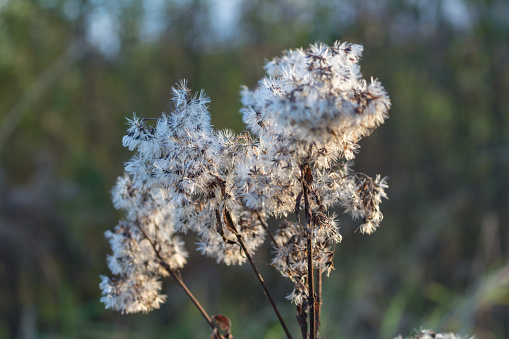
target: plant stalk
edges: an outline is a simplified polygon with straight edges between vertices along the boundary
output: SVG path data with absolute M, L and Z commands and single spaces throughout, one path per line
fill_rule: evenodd
M 322 276 L 323 272 L 320 268 L 317 273 L 317 289 L 316 310 L 316 317 L 317 321 L 316 328 L 316 335 L 314 336 L 318 337 L 319 329 L 321 324 L 320 321 L 321 311 L 321 307 L 323 302 L 322 297 Z
M 303 307 L 304 306 L 299 305 L 298 307 L 297 305 L 297 315 L 296 317 L 301 330 L 302 339 L 307 339 L 307 314 Z
M 201 314 L 206 321 L 214 332 L 220 339 L 225 339 L 219 332 L 216 328 L 210 317 L 203 307 L 188 288 L 181 278 L 179 270 L 172 269 L 169 264 L 165 262 L 157 249 L 154 242 L 148 235 L 143 228 L 138 225 L 138 227 L 145 237 L 150 243 L 159 260 L 160 265 L 164 267 L 167 272 L 173 277 L 198 309 Z
M 309 186 L 312 182 L 313 178 L 312 177 L 311 170 L 307 164 L 302 167 L 302 185 L 305 208 L 306 222 L 307 244 L 308 281 L 308 299 L 310 319 L 310 339 L 316 339 L 316 326 L 315 299 L 314 285 L 313 244 L 313 236 L 311 211 L 309 203 Z
M 241 235 L 238 231 L 234 223 L 230 213 L 226 208 L 225 211 L 225 222 L 229 224 L 228 229 L 234 233 L 237 238 L 239 243 L 249 262 L 263 289 L 266 296 L 273 308 L 276 315 L 288 338 L 288 339 L 292 339 L 291 335 L 279 311 L 277 306 L 274 301 L 264 281 L 253 260 L 245 244 Z
M 161 260 L 161 264 L 170 274 L 177 282 L 185 292 L 186 293 L 193 303 L 198 309 L 204 318 L 212 329 L 212 330 L 216 331 L 216 329 L 210 317 L 199 302 L 188 288 L 181 278 L 179 272 L 180 271 L 172 270 L 166 262 L 162 261 Z

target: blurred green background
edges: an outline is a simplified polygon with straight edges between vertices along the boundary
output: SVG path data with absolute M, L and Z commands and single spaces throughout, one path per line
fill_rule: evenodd
M 121 316 L 100 304 L 99 274 L 109 274 L 105 260 L 110 248 L 102 234 L 115 226 L 119 216 L 109 200 L 109 191 L 131 154 L 120 146 L 127 118 L 134 112 L 146 117 L 157 117 L 169 107 L 171 85 L 185 77 L 193 90 L 204 89 L 211 98 L 212 121 L 216 127 L 243 131 L 239 98 L 240 84 L 254 86 L 263 75 L 263 62 L 281 54 L 284 49 L 306 46 L 316 41 L 331 43 L 338 40 L 364 44 L 365 50 L 361 64 L 365 78 L 376 77 L 383 83 L 392 99 L 391 119 L 364 141 L 354 168 L 374 176 L 377 172 L 389 176 L 389 199 L 381 205 L 385 216 L 380 229 L 369 237 L 354 231 L 358 224 L 341 217 L 342 244 L 336 248 L 335 271 L 324 281 L 323 338 L 387 338 L 423 327 L 489 338 L 509 338 L 509 234 L 509 4 L 504 0 L 320 1 L 292 0 L 123 0 L 0 0 L 0 338 L 209 338 L 209 328 L 178 286 L 169 279 L 163 287 L 169 302 L 152 313 Z M 183 277 L 211 315 L 221 313 L 231 317 L 235 338 L 283 338 L 283 333 L 248 266 L 224 268 L 194 252 L 194 237 L 186 237 L 191 261 L 183 270 Z M 295 337 L 299 333 L 294 308 L 283 299 L 293 285 L 276 274 L 269 264 L 270 248 L 266 245 L 255 257 Z

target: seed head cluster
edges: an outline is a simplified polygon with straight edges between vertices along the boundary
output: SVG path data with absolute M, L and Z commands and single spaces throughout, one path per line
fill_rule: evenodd
M 125 166 L 125 174 L 119 178 L 112 192 L 113 206 L 125 212 L 125 218 L 111 231 L 105 232 L 113 250 L 107 261 L 114 278 L 102 277 L 101 286 L 106 307 L 129 313 L 156 309 L 166 299 L 161 293 L 161 279 L 169 274 L 167 269 L 178 270 L 186 263 L 187 253 L 178 234 L 193 232 L 198 238 L 198 251 L 227 265 L 238 265 L 247 261 L 238 240 L 240 235 L 251 255 L 264 242 L 267 233 L 266 222 L 270 216 L 282 219 L 275 234 L 273 266 L 295 284 L 289 299 L 297 305 L 306 304 L 308 267 L 307 242 L 311 238 L 313 247 L 312 267 L 328 275 L 332 271 L 335 245 L 341 242 L 337 216 L 328 210 L 340 206 L 355 219 L 361 219 L 360 232 L 370 234 L 376 230 L 383 218 L 379 206 L 387 188 L 386 179 L 378 175 L 374 178 L 352 171 L 352 161 L 359 150 L 358 140 L 371 134 L 388 116 L 391 100 L 378 80 L 362 80 L 359 63 L 363 46 L 337 42 L 332 46 L 316 44 L 306 49 L 289 50 L 265 65 L 266 75 L 254 89 L 243 88 L 242 93 L 242 114 L 249 131 L 238 135 L 230 131 L 217 131 L 212 128 L 208 106 L 210 99 L 202 92 L 194 95 L 184 81 L 172 89 L 172 111 L 156 119 L 146 119 L 135 116 L 128 120 L 129 127 L 122 144 L 135 153 Z

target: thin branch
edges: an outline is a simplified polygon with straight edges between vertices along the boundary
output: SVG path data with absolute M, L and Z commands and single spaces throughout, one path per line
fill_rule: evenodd
M 313 178 L 312 177 L 311 170 L 308 165 L 304 165 L 301 170 L 302 172 L 301 180 L 304 199 L 306 220 L 307 246 L 308 279 L 308 300 L 310 316 L 310 339 L 316 339 L 316 329 L 315 331 L 316 324 L 315 303 L 313 258 L 313 232 L 311 222 L 312 222 L 311 211 L 309 203 L 309 186 L 312 182 Z
M 317 288 L 316 309 L 316 317 L 317 321 L 316 330 L 316 337 L 318 337 L 319 330 L 321 323 L 320 324 L 321 311 L 321 307 L 323 302 L 322 297 L 322 278 L 323 270 L 319 269 L 317 273 Z
M 304 306 L 298 305 L 297 308 L 297 315 L 296 317 L 301 330 L 302 339 L 307 339 L 307 316 L 306 312 L 303 307 Z
M 173 277 L 185 292 L 202 315 L 216 335 L 218 335 L 220 339 L 224 338 L 219 332 L 212 321 L 208 314 L 199 302 L 188 288 L 181 278 L 179 270 L 172 269 L 169 264 L 165 262 L 156 246 L 155 242 L 151 239 L 142 227 L 137 223 L 136 224 L 145 237 L 150 243 L 159 260 L 160 265 L 164 267 L 169 274 Z
M 225 211 L 225 221 L 229 230 L 237 237 L 238 241 L 248 260 L 263 289 L 266 296 L 273 308 L 276 315 L 288 338 L 292 339 L 291 335 L 271 295 L 264 281 L 253 260 L 243 240 L 242 235 L 238 231 L 234 223 L 230 213 L 226 208 Z
M 210 327 L 222 338 L 222 337 L 217 330 L 214 325 L 210 317 L 199 302 L 188 288 L 181 278 L 180 275 L 180 271 L 172 270 L 166 262 L 160 261 L 161 265 L 165 268 L 178 283 L 181 287 L 186 293 L 193 303 L 198 309 L 202 315 L 209 324 Z
M 301 226 L 300 212 L 301 200 L 303 193 L 303 191 L 301 190 L 298 195 L 296 199 L 295 212 L 294 210 L 296 217 L 298 225 Z
M 310 228 L 310 222 L 307 223 L 309 230 L 307 242 L 307 251 L 308 273 L 308 298 L 310 317 L 310 339 L 315 339 L 315 321 L 316 323 L 315 306 L 314 283 L 313 256 L 312 231 Z M 305 198 L 307 202 L 307 194 L 305 194 Z

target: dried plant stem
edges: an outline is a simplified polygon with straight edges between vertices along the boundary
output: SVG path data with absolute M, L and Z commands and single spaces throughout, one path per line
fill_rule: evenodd
M 216 333 L 221 339 L 222 337 L 217 330 L 214 325 L 210 317 L 192 293 L 187 287 L 183 281 L 180 276 L 180 272 L 175 270 L 171 269 L 166 262 L 162 261 L 161 260 L 161 264 L 170 274 L 177 282 L 185 292 L 194 304 L 198 309 L 204 318 L 212 329 L 218 333 Z
M 165 262 L 157 249 L 155 242 L 150 238 L 143 228 L 138 225 L 138 227 L 145 237 L 150 243 L 159 260 L 160 265 L 164 267 L 167 272 L 175 279 L 180 286 L 185 292 L 199 311 L 211 328 L 220 339 L 224 338 L 219 332 L 212 321 L 211 318 L 202 306 L 183 281 L 180 275 L 180 270 L 172 269 L 169 264 Z
M 239 243 L 249 262 L 263 289 L 266 296 L 273 308 L 276 315 L 288 338 L 293 339 L 279 311 L 277 306 L 274 301 L 264 281 L 253 260 L 247 248 L 246 247 L 241 234 L 237 230 L 229 211 L 225 209 L 225 220 L 227 224 L 228 229 L 234 233 L 237 238 Z
M 316 309 L 316 317 L 317 321 L 316 328 L 316 337 L 318 337 L 319 328 L 321 324 L 320 321 L 321 311 L 321 307 L 323 302 L 322 297 L 322 276 L 323 272 L 320 268 L 317 273 L 317 288 Z
M 308 281 L 308 298 L 310 327 L 309 338 L 314 339 L 316 338 L 316 326 L 315 299 L 314 283 L 313 246 L 313 242 L 312 217 L 309 202 L 309 184 L 310 186 L 313 180 L 309 166 L 307 164 L 302 167 L 302 174 L 301 178 L 302 182 L 302 188 L 304 200 L 306 220 L 307 246 Z
M 297 306 L 297 315 L 296 317 L 301 330 L 302 339 L 307 339 L 307 316 L 306 312 L 301 305 Z
M 316 316 L 315 311 L 315 304 L 314 281 L 313 256 L 313 234 L 311 226 L 311 220 L 309 208 L 309 203 L 307 191 L 307 188 L 304 188 L 304 195 L 306 215 L 306 225 L 308 233 L 307 244 L 307 251 L 308 273 L 308 299 L 310 319 L 310 339 L 315 339 Z

